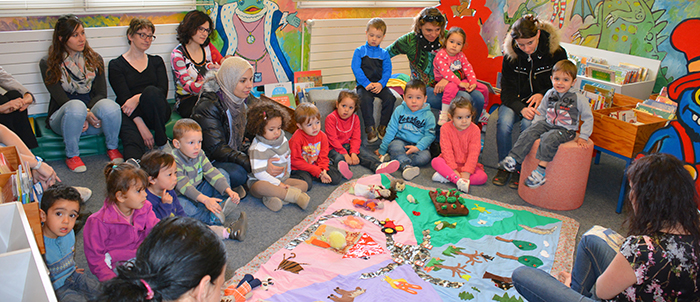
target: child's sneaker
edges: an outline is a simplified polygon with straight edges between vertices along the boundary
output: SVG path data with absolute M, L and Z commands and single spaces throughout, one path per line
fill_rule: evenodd
M 222 225 L 225 223 L 226 218 L 233 210 L 235 208 L 229 197 L 221 203 L 221 210 L 218 214 L 214 212 L 214 214 L 220 221 Z
M 263 204 L 271 210 L 275 212 L 276 212 L 282 209 L 283 203 L 281 199 L 277 197 L 270 197 L 264 196 L 262 199 Z
M 525 184 L 526 186 L 532 188 L 536 188 L 544 184 L 546 181 L 545 175 L 536 169 L 532 171 L 531 175 L 526 178 Z
M 240 200 L 244 199 L 247 195 L 247 193 L 244 187 L 242 185 L 231 189 L 239 195 Z
M 432 179 L 434 182 L 445 183 L 449 183 L 449 180 L 440 174 L 441 173 L 435 172 L 432 177 Z
M 402 173 L 403 178 L 406 180 L 411 180 L 418 176 L 420 173 L 420 169 L 417 167 L 406 165 Z
M 383 155 L 382 155 L 379 157 L 379 161 L 382 163 L 390 161 L 391 158 L 389 154 L 387 153 Z
M 350 169 L 349 166 L 346 161 L 340 161 L 338 164 L 338 169 L 345 179 L 352 179 L 353 175 L 353 173 Z
M 247 215 L 245 212 L 241 211 L 239 218 L 228 226 L 227 229 L 230 234 L 228 238 L 234 240 L 242 241 L 246 238 L 247 224 Z
M 466 193 L 469 193 L 470 181 L 470 180 L 462 178 L 460 178 L 457 182 L 456 184 L 459 191 Z
M 499 164 L 499 165 L 507 171 L 510 172 L 514 172 L 516 168 L 517 163 L 512 156 L 508 156 L 502 160 Z
M 377 132 L 379 139 L 383 139 L 386 133 L 387 126 L 381 125 L 377 128 Z
M 443 110 L 441 110 L 439 115 L 439 119 L 437 124 L 440 126 L 441 126 L 449 121 L 449 117 L 447 112 Z
M 115 164 L 120 164 L 124 162 L 124 159 L 122 154 L 116 149 L 109 149 L 111 150 L 107 150 L 107 154 L 109 157 L 111 162 L 112 162 Z
M 378 140 L 378 136 L 376 130 L 374 126 L 368 126 L 370 127 L 366 127 L 365 131 L 367 135 L 367 139 L 368 143 L 372 143 L 377 141 Z
M 400 166 L 400 164 L 398 160 L 393 160 L 388 162 L 382 163 L 376 168 L 376 174 L 382 174 L 387 173 L 385 174 L 390 174 L 398 170 Z
M 79 156 L 74 156 L 76 157 L 67 158 L 66 160 L 66 164 L 71 171 L 78 173 L 84 172 L 86 171 L 86 167 L 85 165 Z
M 88 201 L 92 195 L 92 190 L 88 188 L 84 187 L 74 186 L 72 187 L 77 190 L 80 195 L 83 202 L 84 203 Z

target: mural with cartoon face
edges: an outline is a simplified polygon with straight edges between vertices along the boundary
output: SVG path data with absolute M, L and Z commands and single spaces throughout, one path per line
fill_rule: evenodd
M 671 35 L 671 44 L 677 50 L 685 54 L 688 64 L 688 74 L 671 83 L 668 88 L 670 98 L 678 103 L 677 120 L 671 121 L 669 125 L 654 132 L 645 146 L 643 153 L 659 152 L 671 154 L 688 164 L 686 168 L 694 178 L 696 185 L 696 189 L 700 189 L 700 180 L 698 176 L 700 169 L 700 47 L 696 44 L 697 30 L 700 26 L 700 18 L 684 20 L 676 27 Z
M 223 44 L 221 54 L 237 56 L 249 61 L 254 68 L 254 74 L 253 81 L 255 86 L 272 83 L 292 81 L 293 73 L 285 53 L 281 49 L 276 32 L 290 25 L 298 28 L 302 20 L 295 15 L 298 13 L 281 12 L 277 3 L 269 0 L 238 0 L 229 2 L 220 6 L 217 1 L 210 13 Z

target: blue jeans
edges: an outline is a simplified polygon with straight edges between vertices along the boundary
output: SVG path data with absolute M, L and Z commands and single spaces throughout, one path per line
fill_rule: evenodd
M 547 273 L 541 270 L 524 266 L 519 268 L 514 271 L 512 277 L 515 288 L 525 299 L 531 302 L 538 301 L 597 301 L 591 290 L 599 276 L 603 273 L 615 256 L 617 252 L 610 247 L 604 240 L 594 235 L 587 235 L 582 237 L 577 249 L 577 253 L 572 272 L 571 289 Z
M 202 203 L 195 200 L 192 200 L 183 195 L 178 195 L 178 199 L 184 211 L 188 217 L 194 218 L 208 225 L 222 225 L 223 223 Z M 204 178 L 201 183 L 195 187 L 202 194 L 209 197 L 218 198 L 222 200 L 218 205 L 223 206 L 223 201 L 228 198 L 229 197 L 220 193 Z M 230 182 L 228 173 L 222 169 L 218 170 L 223 174 L 228 184 Z
M 63 136 L 67 158 L 79 156 L 79 144 L 80 136 L 104 133 L 106 142 L 107 149 L 117 149 L 119 141 L 119 133 L 121 126 L 121 107 L 115 102 L 108 99 L 101 99 L 90 109 L 101 122 L 101 128 L 94 128 L 91 124 L 86 131 L 82 133 L 82 128 L 87 116 L 87 106 L 82 100 L 70 100 L 53 113 L 49 119 L 49 123 L 52 130 L 57 134 Z
M 213 166 L 221 170 L 226 171 L 229 176 L 230 180 L 229 184 L 230 184 L 231 188 L 235 188 L 242 185 L 246 183 L 248 179 L 248 175 L 246 169 L 236 163 L 228 162 L 212 161 Z
M 364 167 L 370 170 L 374 173 L 380 164 L 379 160 L 375 154 L 367 150 L 365 147 L 361 146 L 359 152 L 358 157 L 360 161 L 359 164 Z M 332 164 L 337 168 L 340 161 L 345 161 L 344 155 L 331 148 L 329 152 L 329 158 Z M 350 144 L 344 144 L 343 148 L 348 151 L 348 155 L 350 151 Z
M 62 302 L 85 301 L 91 301 L 95 300 L 101 291 L 101 283 L 95 278 L 87 275 L 83 273 L 73 272 L 65 281 L 64 285 L 57 289 L 54 290 L 58 300 Z
M 406 146 L 414 145 L 397 138 L 392 141 L 388 146 L 387 151 L 391 158 L 400 161 L 400 169 L 403 170 L 407 164 L 408 165 L 419 167 L 426 165 L 431 161 L 431 153 L 427 150 L 422 150 L 418 152 L 407 155 L 406 152 Z
M 512 130 L 515 123 L 520 121 L 521 133 L 531 125 L 532 120 L 524 119 L 518 112 L 517 114 L 510 108 L 502 104 L 499 108 L 497 124 L 497 140 L 498 162 L 502 161 L 507 156 L 511 150 L 513 145 L 512 138 Z
M 468 92 L 460 90 L 457 94 L 457 96 L 461 96 L 471 101 L 475 109 L 474 116 L 477 121 L 481 114 L 484 107 L 484 102 L 485 102 L 483 94 L 475 89 L 471 92 Z M 426 87 L 427 97 L 427 103 L 434 109 L 441 110 L 442 106 L 442 93 L 435 95 L 433 87 Z

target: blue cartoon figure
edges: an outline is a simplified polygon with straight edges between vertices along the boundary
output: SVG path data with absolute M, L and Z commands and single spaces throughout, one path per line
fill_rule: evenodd
M 678 103 L 677 121 L 671 121 L 669 125 L 654 132 L 651 136 L 644 148 L 643 153 L 661 152 L 674 155 L 686 164 L 686 168 L 694 178 L 696 185 L 696 190 L 700 188 L 700 179 L 698 175 L 700 168 L 700 47 L 696 42 L 699 36 L 697 30 L 700 26 L 700 18 L 686 19 L 676 27 L 671 35 L 671 44 L 675 49 L 684 53 L 688 63 L 688 74 L 677 79 L 668 86 L 669 97 Z
M 290 25 L 298 28 L 302 20 L 295 15 L 298 13 L 281 12 L 277 3 L 269 0 L 239 0 L 230 2 L 221 6 L 216 1 L 210 14 L 215 24 L 215 28 L 223 41 L 222 54 L 237 56 L 249 61 L 254 68 L 254 76 L 253 81 L 255 86 L 271 83 L 292 81 L 293 77 L 293 72 L 280 46 L 277 36 L 276 31 Z

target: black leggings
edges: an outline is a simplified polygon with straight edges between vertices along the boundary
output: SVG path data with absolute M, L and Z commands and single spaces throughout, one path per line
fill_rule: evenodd
M 17 110 L 7 114 L 0 114 L 0 124 L 2 124 L 19 136 L 26 146 L 31 149 L 38 147 L 38 142 L 32 130 L 31 124 L 28 118 L 28 109 L 23 111 Z M 3 105 L 12 100 L 23 97 L 22 94 L 15 90 L 11 90 L 4 95 L 0 95 L 0 105 Z
M 125 158 L 133 158 L 140 159 L 143 154 L 148 151 L 144 141 L 133 119 L 137 117 L 141 117 L 148 128 L 154 131 L 154 146 L 163 146 L 167 141 L 167 137 L 165 131 L 165 124 L 169 121 L 171 114 L 171 110 L 165 96 L 160 89 L 154 86 L 149 86 L 144 89 L 141 95 L 139 104 L 129 117 L 122 113 L 122 124 L 120 132 L 120 136 L 124 150 L 123 154 Z

